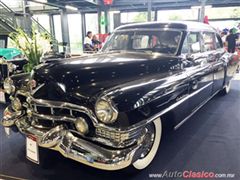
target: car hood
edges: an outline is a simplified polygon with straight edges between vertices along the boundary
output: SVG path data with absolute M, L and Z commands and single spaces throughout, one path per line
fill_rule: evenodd
M 126 52 L 124 53 L 115 52 L 113 53 L 98 54 L 91 56 L 80 57 L 82 58 L 61 60 L 49 63 L 46 63 L 36 68 L 33 78 L 38 82 L 38 86 L 42 86 L 33 94 L 37 98 L 45 98 L 55 100 L 68 101 L 72 102 L 71 98 L 81 100 L 85 99 L 86 100 L 97 96 L 107 90 L 112 89 L 112 90 L 119 85 L 133 81 L 139 80 L 146 81 L 150 78 L 156 78 L 166 77 L 170 69 L 179 64 L 179 58 L 177 57 L 164 56 L 159 54 L 135 53 Z

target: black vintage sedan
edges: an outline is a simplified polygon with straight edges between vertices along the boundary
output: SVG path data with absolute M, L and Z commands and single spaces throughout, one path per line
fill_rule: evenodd
M 58 151 L 64 156 L 96 168 L 107 170 L 115 170 L 122 169 L 131 165 L 137 169 L 143 169 L 151 163 L 159 147 L 163 128 L 162 124 L 163 120 L 171 121 L 172 128 L 177 129 L 193 114 L 218 92 L 225 94 L 229 92 L 232 78 L 239 64 L 232 56 L 224 50 L 221 39 L 214 29 L 208 25 L 195 22 L 151 22 L 121 26 L 115 30 L 99 54 L 74 59 L 45 63 L 37 67 L 31 74 L 31 79 L 28 85 L 29 91 L 17 90 L 10 106 L 6 108 L 2 122 L 5 128 L 17 127 L 20 132 L 26 136 L 26 142 L 27 158 L 34 162 L 39 163 L 38 146 Z

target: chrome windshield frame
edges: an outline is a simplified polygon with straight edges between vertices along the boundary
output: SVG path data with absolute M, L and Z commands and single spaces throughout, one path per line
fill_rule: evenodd
M 106 48 L 109 44 L 116 33 L 121 33 L 128 32 L 126 33 L 133 32 L 150 31 L 172 31 L 179 32 L 180 34 L 180 38 L 175 52 L 171 54 L 167 54 L 170 55 L 176 56 L 179 51 L 183 37 L 183 32 L 187 30 L 185 29 L 168 28 L 150 28 L 152 29 L 148 28 L 136 28 L 132 29 L 122 29 L 114 31 L 111 35 L 106 43 L 105 43 L 100 52 L 103 53 L 109 52 L 105 50 Z M 164 54 L 166 53 L 162 53 L 160 54 Z M 129 50 L 124 50 L 127 51 Z

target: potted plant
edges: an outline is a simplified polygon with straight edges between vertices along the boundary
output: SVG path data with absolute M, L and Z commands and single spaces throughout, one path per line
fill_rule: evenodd
M 42 34 L 37 31 L 33 28 L 32 27 L 32 32 L 31 34 L 27 34 L 25 31 L 20 28 L 19 28 L 14 32 L 10 33 L 10 37 L 13 41 L 16 47 L 17 48 L 25 55 L 28 61 L 28 63 L 24 65 L 23 70 L 26 72 L 31 72 L 32 69 L 40 63 L 41 58 L 45 52 L 49 51 L 50 49 L 50 36 L 46 34 Z

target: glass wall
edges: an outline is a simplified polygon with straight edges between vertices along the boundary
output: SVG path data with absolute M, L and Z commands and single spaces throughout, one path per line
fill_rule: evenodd
M 205 10 L 205 14 L 207 15 L 209 19 L 213 19 L 226 18 L 240 18 L 240 8 L 239 6 L 237 7 L 231 7 L 215 8 L 208 8 Z
M 77 54 L 82 53 L 82 31 L 81 14 L 69 14 L 68 17 L 69 33 L 70 41 L 71 53 L 73 54 Z
M 96 13 L 89 13 L 85 15 L 86 21 L 86 31 L 92 31 L 93 33 L 94 34 L 98 34 L 99 30 L 98 32 L 98 14 Z
M 164 10 L 158 11 L 158 21 L 162 21 L 175 20 L 197 20 L 198 18 L 198 9 L 183 9 L 181 10 Z
M 58 42 L 61 43 L 62 41 L 62 36 L 61 21 L 61 16 L 59 15 L 54 15 L 53 17 L 54 21 L 54 24 L 55 36 Z M 63 52 L 63 47 L 61 46 L 59 46 L 59 52 Z
M 215 21 L 211 21 L 211 19 L 216 19 L 233 18 L 240 18 L 240 7 L 226 7 L 222 8 L 210 8 L 205 10 L 205 14 L 207 15 L 210 20 L 209 21 L 210 25 L 211 25 L 217 29 L 220 30 L 226 29 L 224 28 L 230 29 L 237 26 L 240 22 L 240 20 L 227 20 Z
M 0 0 L 10 8 L 15 11 L 19 11 L 17 12 L 22 11 L 23 11 L 23 5 L 22 0 Z
M 39 22 L 49 33 L 50 31 L 50 27 L 49 16 L 45 14 L 40 14 L 42 15 L 34 15 L 33 17 L 37 22 L 38 20 L 38 24 Z
M 221 31 L 226 28 L 229 29 L 233 28 L 234 27 L 236 28 L 240 22 L 240 20 L 225 20 L 223 21 L 209 21 L 209 24 L 215 28 L 219 31 Z
M 139 22 L 146 22 L 147 20 L 147 12 L 125 12 L 121 13 L 121 23 L 125 23 L 124 24 L 126 23 Z

